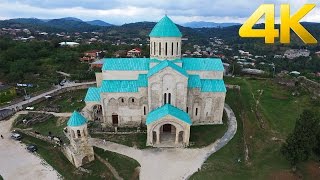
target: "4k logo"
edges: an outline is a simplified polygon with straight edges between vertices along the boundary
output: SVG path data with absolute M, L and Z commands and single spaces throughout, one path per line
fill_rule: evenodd
M 280 43 L 290 43 L 290 30 L 292 29 L 300 38 L 305 44 L 313 44 L 317 43 L 317 40 L 300 24 L 300 20 L 310 12 L 316 5 L 314 4 L 308 4 L 304 5 L 301 9 L 297 11 L 294 15 L 290 16 L 290 4 L 282 4 L 280 10 L 280 20 L 281 18 L 280 31 L 274 28 L 275 20 L 275 8 L 274 4 L 263 4 L 257 9 L 241 27 L 239 30 L 239 35 L 242 37 L 258 37 L 265 38 L 265 43 L 274 43 L 274 39 L 280 37 Z M 253 29 L 253 27 L 259 20 L 265 14 L 265 29 Z

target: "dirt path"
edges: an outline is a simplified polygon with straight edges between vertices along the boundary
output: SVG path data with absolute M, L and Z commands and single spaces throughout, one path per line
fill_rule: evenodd
M 4 137 L 4 139 L 0 139 L 0 173 L 2 177 L 6 180 L 26 179 L 53 180 L 59 179 L 60 175 L 49 165 L 39 157 L 31 154 L 25 149 L 25 145 L 17 141 L 12 140 L 10 137 L 10 131 L 13 121 L 17 118 L 19 114 L 22 114 L 26 112 L 20 112 L 15 115 L 8 121 L 0 121 L 0 132 Z
M 235 134 L 237 130 L 237 123 L 236 118 L 231 108 L 226 104 L 225 109 L 228 116 L 228 129 L 224 136 L 205 148 L 197 149 L 186 149 L 174 148 L 170 149 L 166 148 L 162 149 L 157 148 L 153 149 L 141 150 L 110 142 L 103 143 L 102 139 L 89 139 L 90 143 L 97 147 L 110 151 L 122 154 L 137 160 L 141 164 L 140 175 L 140 179 L 143 180 L 153 179 L 162 180 L 168 180 L 187 179 L 193 174 L 199 170 L 208 157 L 220 149 L 228 143 L 232 139 Z

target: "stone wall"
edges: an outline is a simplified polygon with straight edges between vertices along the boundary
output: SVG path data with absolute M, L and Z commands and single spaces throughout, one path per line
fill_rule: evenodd
M 303 76 L 302 76 L 295 78 L 288 76 L 286 76 L 282 74 L 279 74 L 274 80 L 279 84 L 284 85 L 288 87 L 295 87 L 296 85 L 297 84 L 306 89 L 315 96 L 318 97 L 320 97 L 320 83 L 318 83 L 314 81 L 310 80 Z
M 320 84 L 314 81 L 307 79 L 306 77 L 300 76 L 298 79 L 299 83 L 310 92 L 314 94 L 315 96 L 320 97 Z
M 102 98 L 103 120 L 103 126 L 112 126 L 114 125 L 112 117 L 114 116 L 118 116 L 118 125 L 116 126 L 123 127 L 137 127 L 145 124 L 146 116 L 148 112 L 147 89 L 145 88 L 139 88 L 139 92 L 135 93 L 106 93 L 102 94 Z
M 189 75 L 199 75 L 200 77 L 200 79 L 223 79 L 223 75 L 224 71 L 187 71 Z
M 181 50 L 182 42 L 180 37 L 151 37 L 150 40 L 150 58 L 161 59 L 161 60 L 168 59 L 168 60 L 179 59 L 181 58 Z M 159 43 L 161 43 L 161 49 L 158 47 L 160 47 Z M 172 48 L 173 45 L 173 50 Z
M 168 67 L 162 70 L 155 75 L 150 77 L 149 76 L 148 82 L 149 86 L 148 88 L 148 92 L 149 96 L 148 103 L 150 106 L 150 110 L 148 111 L 151 111 L 165 104 L 165 95 L 167 98 L 166 100 L 168 104 L 169 99 L 169 95 L 171 100 L 170 104 L 179 108 L 183 110 L 186 110 L 187 97 L 187 85 L 188 81 L 187 77 L 172 69 Z
M 213 93 L 205 92 L 207 93 L 200 92 L 200 89 L 196 88 L 192 89 L 188 89 L 188 93 L 187 109 L 186 111 L 189 115 L 193 121 L 193 125 L 217 124 L 222 124 L 223 109 L 225 98 L 226 93 Z

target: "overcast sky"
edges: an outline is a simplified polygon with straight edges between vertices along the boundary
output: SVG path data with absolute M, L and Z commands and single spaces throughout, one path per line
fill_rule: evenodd
M 69 17 L 76 17 L 85 20 L 92 20 L 99 19 L 114 24 L 119 24 L 143 21 L 158 21 L 164 14 L 168 14 L 175 22 L 181 24 L 186 22 L 197 21 L 224 22 L 244 22 L 261 4 L 268 3 L 276 4 L 277 8 L 282 3 L 289 3 L 293 13 L 304 4 L 309 3 L 314 3 L 318 6 L 302 20 L 305 21 L 320 22 L 320 4 L 319 0 L 0 0 L 0 19 L 6 19 L 22 17 L 27 18 L 32 17 L 46 19 Z

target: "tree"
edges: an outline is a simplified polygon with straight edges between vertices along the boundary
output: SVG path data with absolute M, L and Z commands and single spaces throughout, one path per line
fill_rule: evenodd
M 309 110 L 305 110 L 300 116 L 298 120 L 296 122 L 294 130 L 288 137 L 286 141 L 283 145 L 281 149 L 282 154 L 283 154 L 288 161 L 294 166 L 298 164 L 300 162 L 307 160 L 311 154 L 313 149 L 314 149 L 317 142 L 317 134 L 319 131 L 319 120 L 316 116 L 315 113 Z

